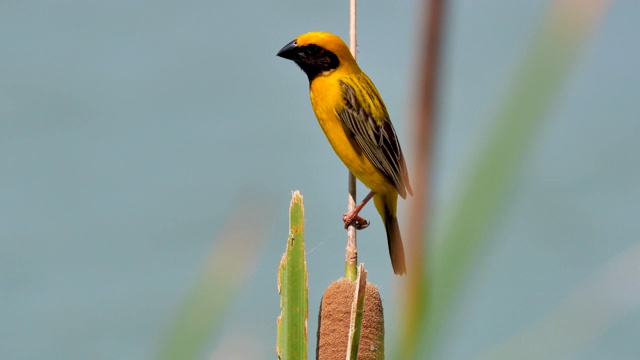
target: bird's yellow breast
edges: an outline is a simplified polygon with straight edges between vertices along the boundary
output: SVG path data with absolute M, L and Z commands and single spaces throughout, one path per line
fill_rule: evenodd
M 344 127 L 337 114 L 345 105 L 344 96 L 338 76 L 319 76 L 310 83 L 310 96 L 313 109 L 320 125 L 335 152 L 347 167 L 362 183 L 373 191 L 380 194 L 388 194 L 396 191 L 385 175 L 374 166 Z

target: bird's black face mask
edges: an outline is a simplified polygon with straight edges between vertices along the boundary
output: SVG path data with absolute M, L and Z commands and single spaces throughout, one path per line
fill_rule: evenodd
M 337 68 L 341 64 L 336 54 L 317 45 L 312 44 L 301 46 L 297 46 L 296 40 L 293 41 L 284 46 L 277 54 L 277 56 L 294 61 L 307 75 L 310 82 L 319 75 L 323 73 Z

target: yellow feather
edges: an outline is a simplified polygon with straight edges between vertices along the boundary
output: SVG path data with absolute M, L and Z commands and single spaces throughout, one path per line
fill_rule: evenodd
M 349 169 L 363 184 L 376 193 L 391 193 L 396 192 L 395 188 L 389 181 L 387 177 L 375 168 L 364 152 L 357 148 L 353 138 L 348 135 L 337 114 L 345 105 L 343 95 L 340 84 L 340 80 L 348 80 L 348 78 L 337 76 L 322 76 L 315 79 L 310 85 L 310 95 L 312 106 L 319 123 L 331 145 L 338 156 Z

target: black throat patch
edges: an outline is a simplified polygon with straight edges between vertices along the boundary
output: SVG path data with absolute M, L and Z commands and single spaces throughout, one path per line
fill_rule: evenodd
M 295 60 L 295 62 L 306 74 L 310 82 L 323 72 L 329 71 L 337 68 L 341 64 L 336 54 L 319 46 L 311 44 L 299 47 L 299 59 Z

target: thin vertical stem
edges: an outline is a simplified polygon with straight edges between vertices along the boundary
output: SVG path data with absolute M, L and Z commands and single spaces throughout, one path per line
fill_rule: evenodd
M 356 229 L 354 225 L 349 225 L 347 232 L 347 243 L 346 254 L 345 277 L 351 281 L 355 281 L 357 277 L 357 248 Z M 350 0 L 350 50 L 355 60 L 356 57 L 356 6 L 357 0 Z M 348 180 L 348 211 L 350 212 L 354 210 L 356 205 L 356 180 L 354 175 L 349 171 Z
M 356 48 L 357 44 L 356 37 L 356 12 L 357 0 L 350 0 L 350 50 L 355 60 L 356 58 Z
M 407 233 L 408 263 L 407 279 L 405 284 L 404 329 L 405 335 L 401 341 L 401 347 L 406 353 L 402 353 L 402 358 L 410 358 L 411 351 L 415 349 L 417 338 L 421 324 L 417 320 L 423 318 L 429 296 L 426 285 L 428 280 L 426 249 L 426 237 L 428 226 L 429 198 L 430 192 L 429 173 L 431 166 L 433 137 L 435 129 L 435 120 L 437 116 L 437 96 L 443 34 L 445 25 L 446 7 L 446 0 L 430 0 L 424 8 L 424 13 L 421 38 L 422 44 L 419 66 L 419 72 L 416 101 L 417 105 L 415 112 L 413 126 L 413 142 L 414 156 L 412 177 L 414 196 L 410 203 L 408 232 Z

